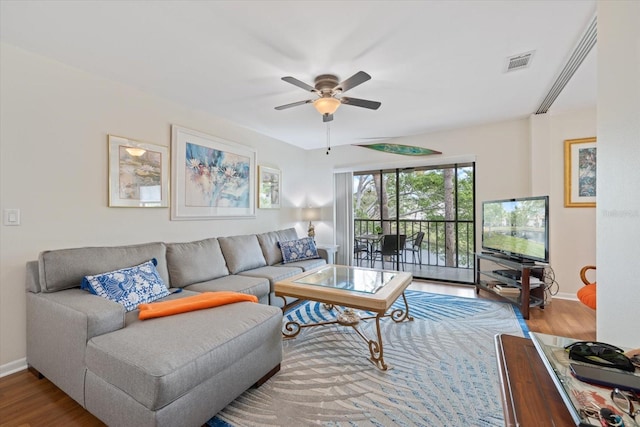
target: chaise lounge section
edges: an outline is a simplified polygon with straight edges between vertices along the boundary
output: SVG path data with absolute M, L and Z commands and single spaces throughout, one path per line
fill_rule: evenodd
M 326 263 L 321 257 L 283 264 L 279 242 L 297 240 L 295 228 L 261 234 L 214 238 L 182 243 L 150 243 L 129 246 L 77 248 L 41 252 L 38 260 L 27 263 L 27 361 L 31 368 L 45 376 L 85 408 L 110 426 L 200 426 L 248 388 L 265 380 L 276 372 L 282 359 L 281 334 L 283 300 L 273 296 L 273 284 L 279 280 Z M 124 305 L 79 289 L 84 277 L 137 265 L 154 259 L 159 276 L 170 292 L 162 301 L 197 295 L 201 292 L 232 291 L 255 296 L 260 303 L 241 302 L 159 318 L 139 320 L 137 310 L 126 312 Z

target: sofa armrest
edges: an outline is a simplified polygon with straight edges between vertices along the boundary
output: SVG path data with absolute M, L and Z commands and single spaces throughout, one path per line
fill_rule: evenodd
M 329 264 L 329 254 L 327 250 L 322 248 L 317 248 L 318 255 L 322 258 Z
M 70 396 L 84 406 L 84 378 L 86 369 L 84 360 L 87 342 L 93 337 L 123 328 L 125 324 L 125 310 L 121 305 L 79 289 L 70 289 L 51 293 L 37 293 L 27 292 L 27 363 L 53 382 Z
M 42 293 L 37 295 L 46 303 L 39 304 L 41 309 L 47 312 L 48 323 L 56 323 L 67 328 L 77 327 L 82 329 L 87 341 L 93 337 L 120 329 L 125 326 L 125 317 L 126 311 L 122 305 L 79 289 L 73 289 L 48 294 Z M 74 333 L 80 333 L 77 329 Z
M 25 279 L 26 290 L 29 292 L 37 293 L 41 292 L 41 289 L 39 281 L 39 268 L 38 261 L 30 261 L 26 263 L 26 281 Z

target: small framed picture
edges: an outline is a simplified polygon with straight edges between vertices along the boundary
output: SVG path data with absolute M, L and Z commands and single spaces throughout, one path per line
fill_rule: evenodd
M 109 188 L 108 207 L 169 207 L 169 151 L 168 147 L 148 143 L 108 134 Z
M 262 209 L 279 209 L 281 206 L 281 172 L 280 170 L 264 166 L 259 166 L 258 170 L 259 180 L 259 192 L 258 207 Z
M 596 207 L 596 168 L 597 164 L 596 137 L 589 138 L 565 140 L 564 152 L 565 170 L 565 207 Z

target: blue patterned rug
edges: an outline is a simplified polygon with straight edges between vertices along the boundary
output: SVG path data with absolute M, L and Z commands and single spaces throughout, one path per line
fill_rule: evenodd
M 352 328 L 335 325 L 306 328 L 294 339 L 283 341 L 284 356 L 280 372 L 259 388 L 248 390 L 209 421 L 208 426 L 260 427 L 273 426 L 504 426 L 493 337 L 499 333 L 528 337 L 527 326 L 518 310 L 510 304 L 478 299 L 465 298 L 414 291 L 406 291 L 413 322 L 394 323 L 389 317 L 381 321 L 385 361 L 392 369 L 380 372 L 369 360 L 368 346 Z M 319 303 L 307 302 L 285 314 L 285 320 L 314 321 L 332 320 L 334 316 Z M 370 321 L 361 328 L 368 336 L 375 337 L 375 324 Z M 395 304 L 399 309 L 404 307 L 401 297 Z

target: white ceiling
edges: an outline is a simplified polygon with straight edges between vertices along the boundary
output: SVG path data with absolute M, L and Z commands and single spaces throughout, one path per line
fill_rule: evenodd
M 0 40 L 190 107 L 222 117 L 242 126 L 306 149 L 324 147 L 327 130 L 320 114 L 309 104 L 277 112 L 273 107 L 310 98 L 307 92 L 280 79 L 289 75 L 312 85 L 317 74 L 334 73 L 342 80 L 363 69 L 373 78 L 348 92 L 348 96 L 383 102 L 378 111 L 342 105 L 331 124 L 331 144 L 336 145 L 368 142 L 373 138 L 406 136 L 523 117 L 535 113 L 597 10 L 595 0 L 561 1 L 122 1 L 32 1 L 0 0 Z M 596 53 L 594 48 L 550 111 L 567 110 L 596 105 Z M 529 68 L 505 74 L 507 57 L 534 50 L 535 54 Z

